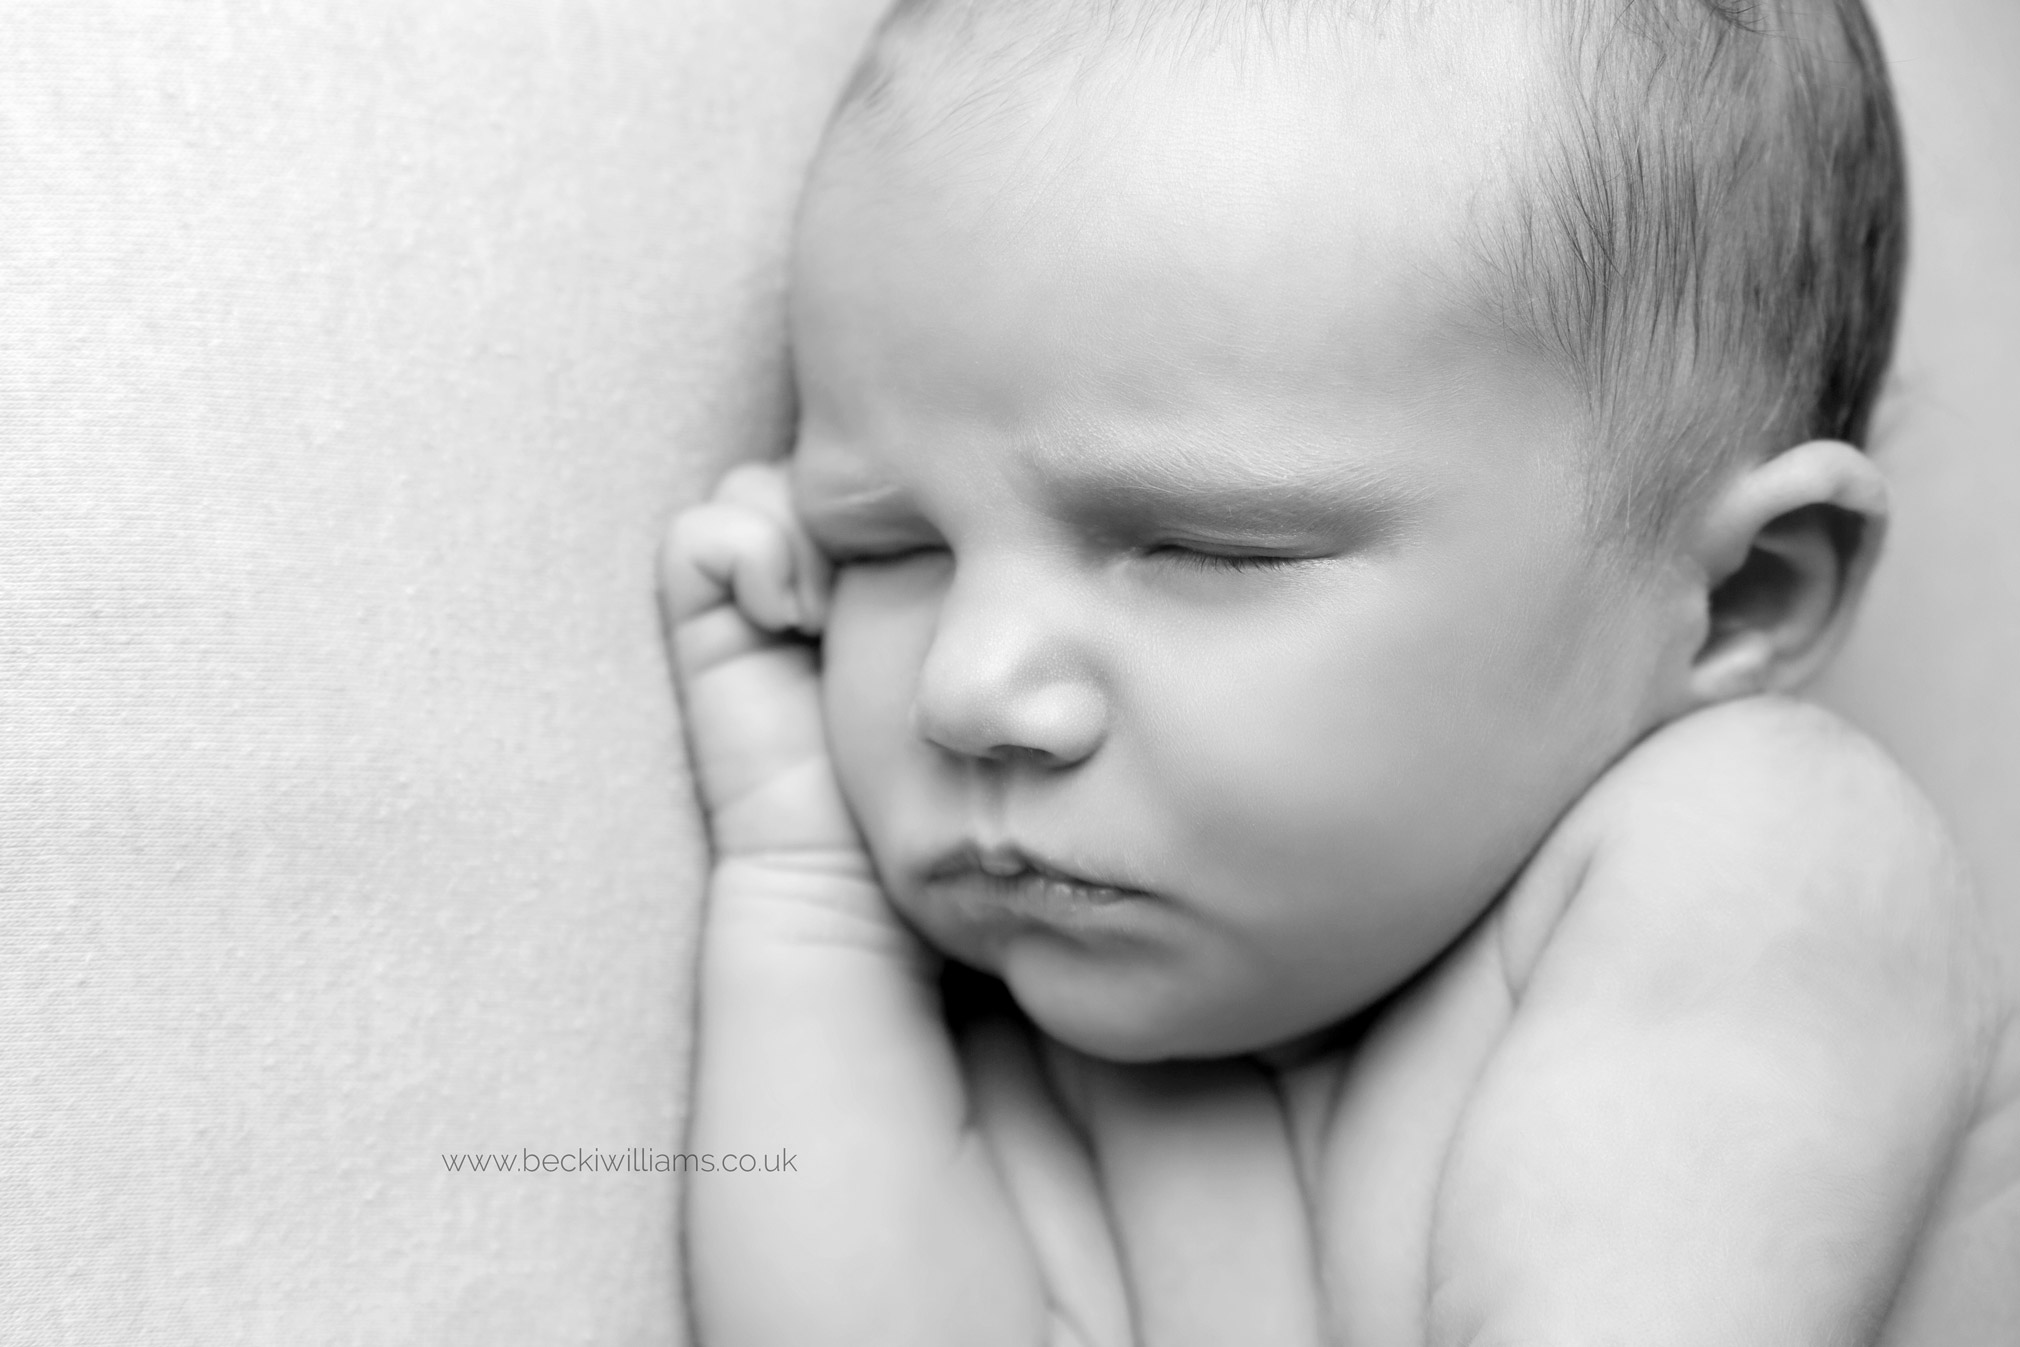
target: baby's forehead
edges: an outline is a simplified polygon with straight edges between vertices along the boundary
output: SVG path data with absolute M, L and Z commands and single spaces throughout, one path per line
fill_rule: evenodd
M 1337 55 L 1321 67 L 1290 42 L 1175 52 L 1138 42 L 1119 66 L 1064 65 L 962 111 L 967 81 L 993 77 L 914 50 L 904 54 L 935 87 L 908 91 L 896 72 L 860 92 L 880 122 L 834 151 L 805 216 L 795 290 L 795 347 L 810 432 L 803 494 L 861 514 L 900 498 L 846 463 L 845 447 L 873 445 L 914 462 L 957 444 L 973 471 L 1010 472 L 1063 501 L 1250 511 L 1252 520 L 1297 515 L 1300 502 L 1324 498 L 1333 512 L 1383 509 L 1423 485 L 1421 448 L 1497 434 L 1518 405 L 1576 435 L 1581 408 L 1533 352 L 1517 349 L 1483 305 L 1474 230 L 1504 192 L 1506 155 L 1493 142 L 1519 134 L 1525 89 L 1510 40 L 1474 45 L 1475 71 L 1435 49 L 1398 61 Z M 1370 31 L 1368 45 L 1404 40 Z
M 853 111 L 844 109 L 810 188 L 796 257 L 795 298 L 802 315 L 826 294 L 887 307 L 921 285 L 984 328 L 1008 312 L 1025 316 L 1059 288 L 1106 303 L 1109 336 L 1167 348 L 1204 329 L 1202 307 L 1218 303 L 1217 332 L 1190 354 L 1223 365 L 1251 358 L 1247 375 L 1304 374 L 1344 338 L 1418 358 L 1427 314 L 1480 327 L 1495 321 L 1492 242 L 1515 219 L 1538 87 L 1535 27 L 1512 17 L 1519 6 L 1485 6 L 1506 31 L 1454 20 L 1465 4 L 1396 26 L 1348 22 L 1355 5 L 1311 5 L 1304 28 L 1260 31 L 1216 17 L 1212 37 L 1177 42 L 1169 3 L 1137 5 L 1166 22 L 1120 35 L 1085 21 L 1103 5 L 1057 6 L 1082 18 L 1039 59 L 1014 60 L 1003 50 L 1034 39 L 1007 15 L 1050 12 L 1045 4 L 990 7 L 971 30 L 948 22 L 919 33 L 901 27 L 883 38 L 885 73 L 860 78 Z M 933 255 L 964 248 L 956 285 L 929 265 Z M 903 263 L 876 277 L 862 275 L 865 252 L 899 255 Z M 1300 6 L 1205 6 L 1211 14 L 1254 10 L 1281 18 Z
M 1369 30 L 1275 42 L 1249 31 L 1188 47 L 1154 35 L 1080 37 L 1098 46 L 1082 60 L 1014 61 L 965 28 L 926 36 L 887 34 L 884 74 L 862 78 L 823 154 L 803 212 L 796 282 L 821 285 L 853 270 L 865 244 L 932 251 L 958 241 L 971 256 L 957 299 L 988 321 L 987 303 L 1016 308 L 1031 254 L 1046 273 L 1073 271 L 1076 286 L 1152 312 L 1172 295 L 1238 273 L 1241 288 L 1260 294 L 1274 288 L 1351 287 L 1354 319 L 1387 304 L 1405 318 L 1421 310 L 1430 289 L 1462 294 L 1487 286 L 1482 238 L 1512 221 L 1536 91 L 1533 29 L 1493 6 L 1508 31 L 1490 42 L 1477 23 L 1467 33 Z M 903 274 L 857 287 L 856 297 L 874 299 Z
M 1330 2 L 1218 5 L 1181 0 L 1040 0 L 993 5 L 966 0 L 900 4 L 845 91 L 827 150 L 874 148 L 888 154 L 938 155 L 943 176 L 964 177 L 964 157 L 980 152 L 1026 157 L 1032 166 L 1097 158 L 1110 142 L 1149 123 L 1165 123 L 1167 152 L 1195 160 L 1267 136 L 1289 122 L 1323 125 L 1341 149 L 1362 137 L 1409 129 L 1419 172 L 1436 171 L 1470 148 L 1482 164 L 1499 162 L 1488 146 L 1541 136 L 1527 112 L 1558 56 L 1529 0 L 1412 5 Z M 1206 96 L 1216 120 L 1187 119 L 1183 112 Z

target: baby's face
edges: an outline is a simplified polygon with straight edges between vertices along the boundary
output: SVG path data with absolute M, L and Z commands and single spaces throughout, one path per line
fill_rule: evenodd
M 1659 640 L 1650 589 L 1597 560 L 1585 519 L 1580 403 L 1553 366 L 1499 333 L 1468 305 L 1457 227 L 1479 173 L 1439 118 L 1436 90 L 1365 90 L 1320 110 L 1254 96 L 1252 70 L 1055 110 L 1031 134 L 979 150 L 861 150 L 828 174 L 809 211 L 796 270 L 795 344 L 805 412 L 793 468 L 798 504 L 815 538 L 841 562 L 823 660 L 829 730 L 841 781 L 896 906 L 943 951 L 999 974 L 1046 1031 L 1089 1052 L 1122 1059 L 1237 1053 L 1293 1038 L 1351 1014 L 1418 971 L 1483 912 L 1562 811 L 1646 723 Z

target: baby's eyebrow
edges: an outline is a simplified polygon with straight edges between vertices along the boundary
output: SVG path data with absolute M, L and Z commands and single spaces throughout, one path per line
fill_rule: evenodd
M 1076 452 L 1041 448 L 1031 459 L 1062 512 L 1134 521 L 1143 518 L 1293 531 L 1334 527 L 1346 517 L 1365 522 L 1394 518 L 1418 494 L 1371 462 L 1346 454 L 1198 453 L 1176 443 L 1150 451 L 1110 448 Z

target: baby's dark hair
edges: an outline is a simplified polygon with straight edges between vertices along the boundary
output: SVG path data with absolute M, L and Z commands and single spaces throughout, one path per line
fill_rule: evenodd
M 1906 196 L 1900 138 L 1883 58 L 1861 0 L 1528 0 L 1555 53 L 1553 96 L 1536 100 L 1535 154 L 1515 168 L 1514 209 L 1485 212 L 1472 231 L 1490 310 L 1508 329 L 1566 362 L 1591 410 L 1594 514 L 1603 531 L 1625 539 L 1665 537 L 1701 484 L 1730 463 L 1820 437 L 1865 444 L 1891 352 L 1905 264 Z M 962 70 L 961 96 L 934 108 L 941 128 L 984 122 L 1013 104 L 1031 71 L 1130 43 L 1185 51 L 1236 42 L 1336 41 L 1351 17 L 1406 24 L 1434 8 L 1428 0 L 899 0 L 843 98 L 836 125 L 864 123 L 918 137 L 895 90 L 922 66 Z
M 1698 484 L 1736 457 L 1766 454 L 1812 438 L 1866 444 L 1892 350 L 1906 259 L 1906 189 L 1899 130 L 1879 44 L 1860 0 L 1548 0 L 1565 35 L 1565 122 L 1549 137 L 1533 187 L 1518 196 L 1516 225 L 1484 234 L 1483 249 L 1507 284 L 1501 296 L 1514 323 L 1571 361 L 1599 416 L 1604 504 L 1611 520 L 1641 536 L 1663 536 Z

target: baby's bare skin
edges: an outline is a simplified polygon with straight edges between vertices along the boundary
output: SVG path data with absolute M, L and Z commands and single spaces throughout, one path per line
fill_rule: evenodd
M 807 1173 L 767 1186 L 699 1180 L 688 1196 L 692 1287 L 705 1342 L 995 1343 L 1986 1342 L 1985 1326 L 2020 1323 L 2020 1289 L 1990 1272 L 2020 1254 L 2020 1069 L 1980 915 L 1936 819 L 1882 753 L 1826 713 L 1776 697 L 1735 702 L 1676 722 L 1625 757 L 1567 815 L 1504 901 L 1361 1032 L 1258 1059 L 1152 1066 L 1106 1064 L 1003 1021 L 950 1041 L 932 991 L 932 960 L 882 899 L 827 766 L 810 646 L 785 634 L 790 589 L 805 627 L 820 625 L 819 561 L 791 529 L 782 482 L 748 468 L 677 527 L 668 555 L 669 614 L 698 768 L 718 852 L 704 956 L 694 1149 L 795 1148 Z
M 1843 441 L 1763 442 L 1711 459 L 1665 530 L 1623 530 L 1598 505 L 1652 450 L 1619 442 L 1566 362 L 1501 322 L 1478 277 L 1480 229 L 1505 216 L 1545 89 L 1530 6 L 1438 6 L 1334 49 L 1279 42 L 1043 64 L 948 144 L 930 117 L 825 153 L 802 218 L 791 293 L 800 429 L 787 465 L 742 468 L 673 531 L 665 580 L 674 656 L 716 855 L 702 959 L 693 1149 L 798 1152 L 800 1171 L 768 1183 L 697 1179 L 687 1206 L 692 1302 L 706 1343 L 1319 1344 L 1869 1343 L 1985 1342 L 2020 1336 L 2020 1129 L 2009 981 L 1938 824 L 1884 756 L 1834 719 L 1784 698 L 1825 660 L 1855 606 L 1887 513 L 1874 463 Z M 949 1031 L 935 981 L 942 952 L 1001 977 L 1019 1010 Z M 1684 379 L 1661 396 L 1718 396 Z

